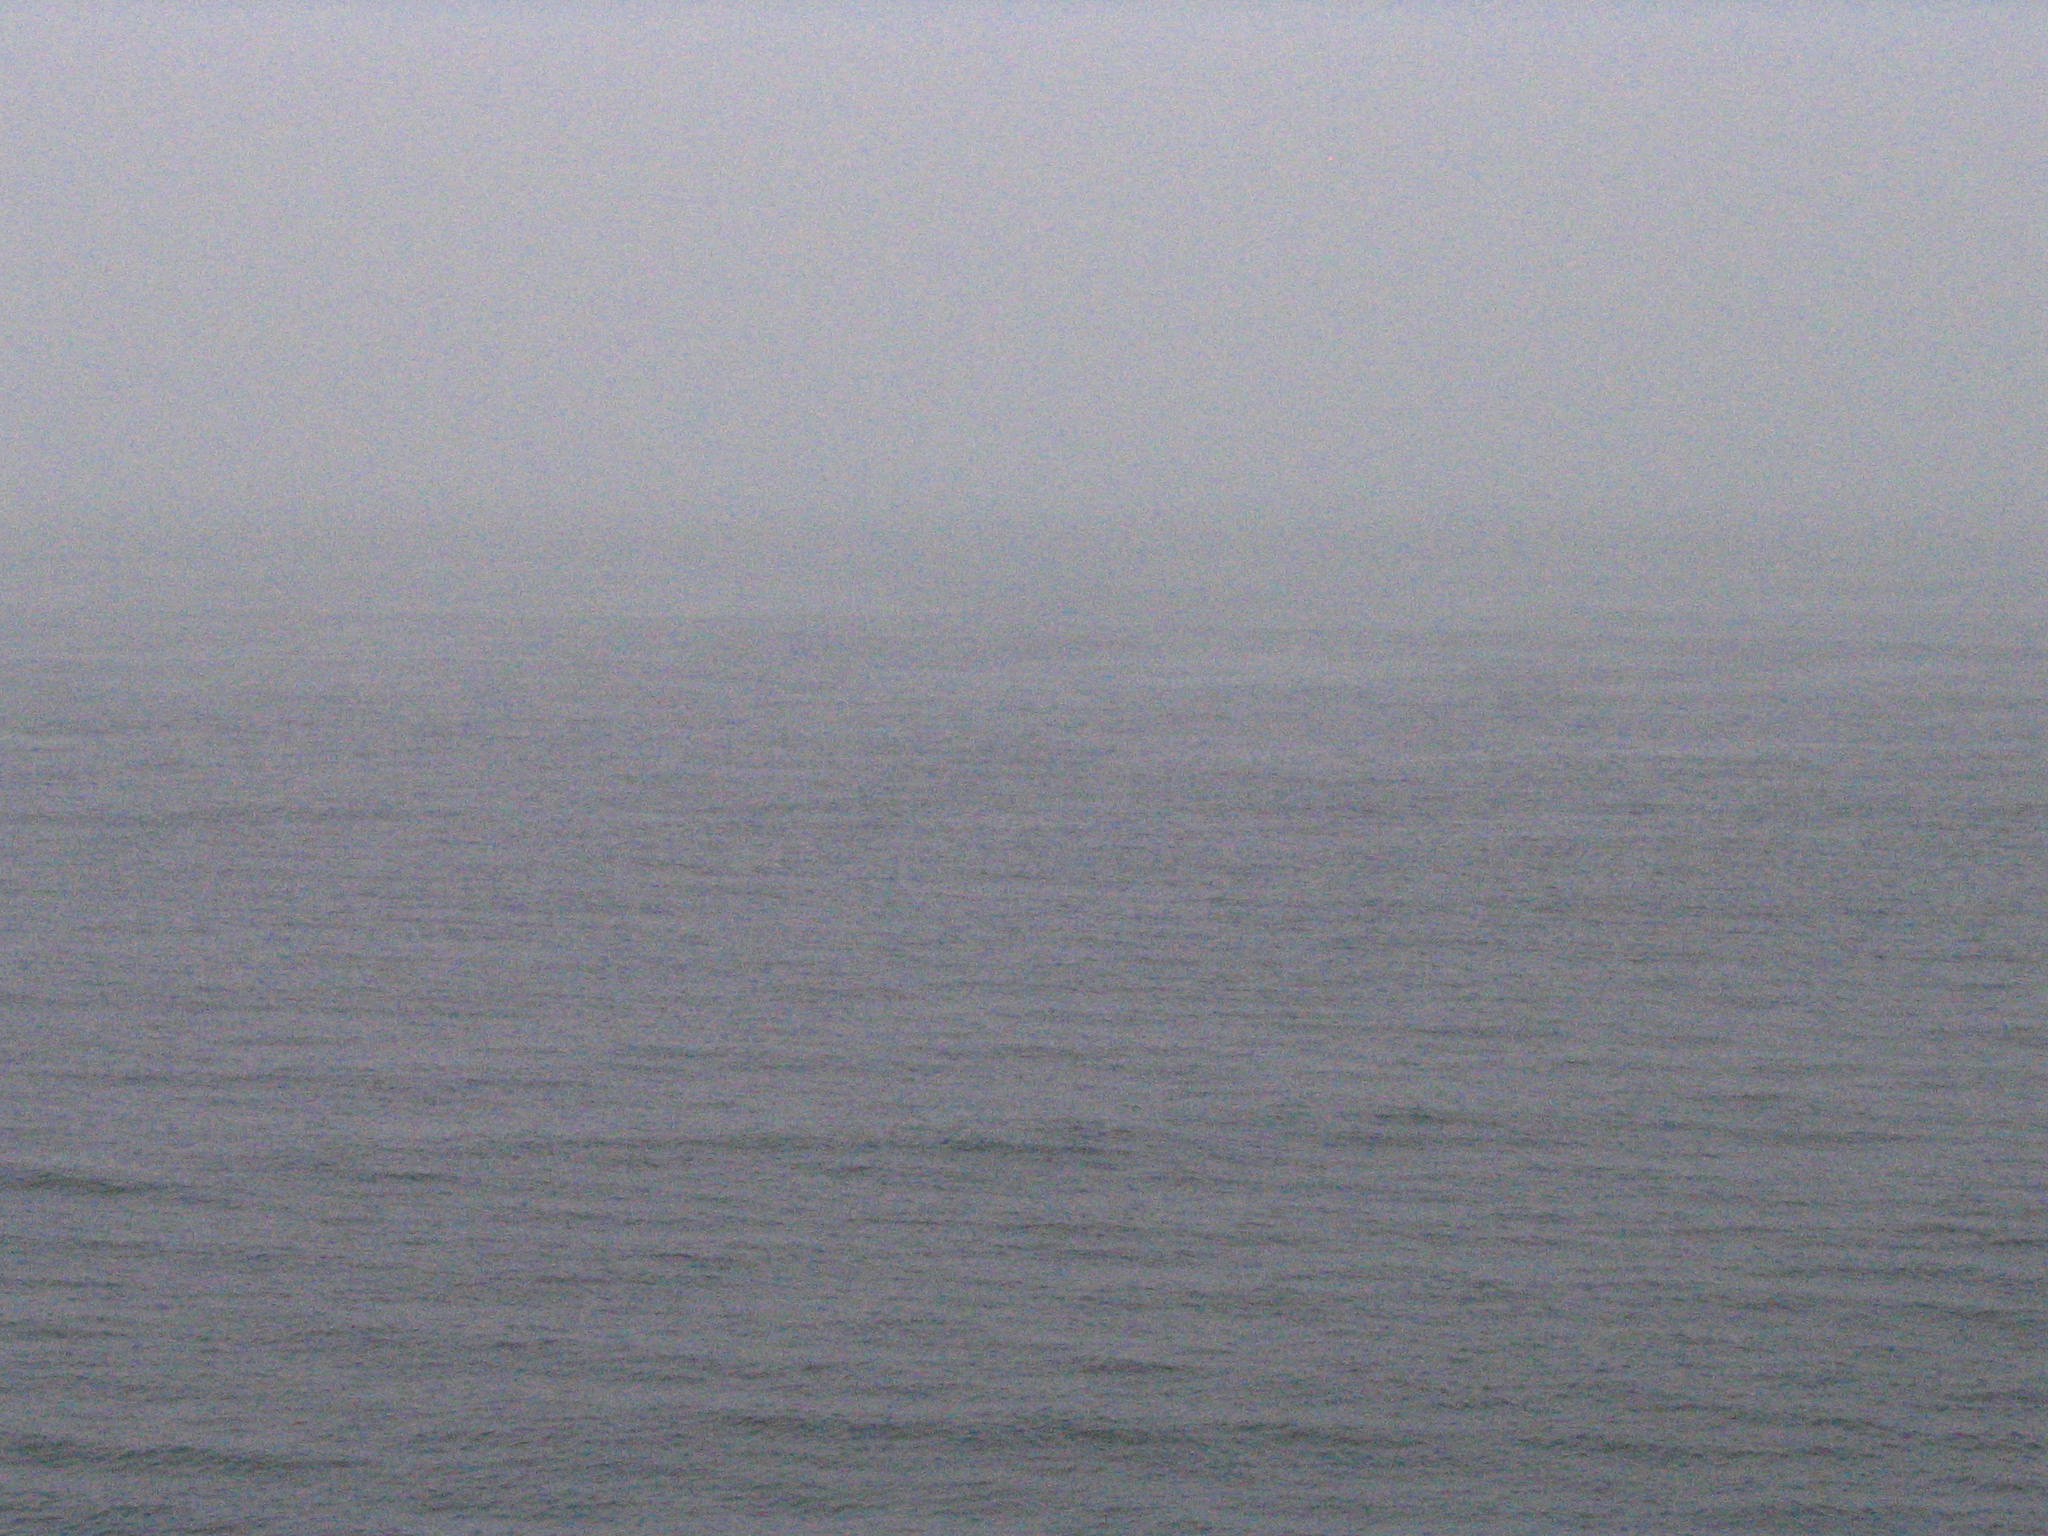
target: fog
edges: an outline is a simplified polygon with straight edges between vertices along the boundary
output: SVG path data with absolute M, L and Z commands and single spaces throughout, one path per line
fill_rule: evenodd
M 2048 587 L 2048 21 L 2035 9 L 1137 7 L 1096 9 L 138 8 L 0 18 L 0 548 L 9 603 L 427 606 L 522 603 L 687 610 L 1193 607 L 1360 616 L 1604 609 L 2037 615 Z

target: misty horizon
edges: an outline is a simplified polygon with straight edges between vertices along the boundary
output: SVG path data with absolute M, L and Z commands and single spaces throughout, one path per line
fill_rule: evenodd
M 0 20 L 0 87 L 9 103 L 0 289 L 13 377 L 0 402 L 0 531 L 12 604 L 549 605 L 733 611 L 936 610 L 1154 604 L 1353 616 L 1622 609 L 1747 614 L 1819 608 L 2033 622 L 2042 611 L 2048 379 L 2044 356 L 2048 22 L 2015 10 L 1569 11 L 1129 10 L 413 13 L 262 7 Z

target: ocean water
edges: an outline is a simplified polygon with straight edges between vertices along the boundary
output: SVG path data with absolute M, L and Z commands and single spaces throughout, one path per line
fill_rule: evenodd
M 0 1530 L 114 1533 L 2025 1533 L 2048 1530 L 2048 652 L 2030 643 L 1635 625 L 1421 632 L 1055 625 L 218 619 L 14 622 L 0 653 Z

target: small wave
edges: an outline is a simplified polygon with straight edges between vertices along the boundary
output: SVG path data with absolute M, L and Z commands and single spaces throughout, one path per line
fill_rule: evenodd
M 1869 1460 L 1875 1454 L 1828 1443 L 1741 1445 L 1704 1443 L 1696 1439 L 1655 1438 L 1589 1432 L 1529 1440 L 1527 1444 L 1542 1451 L 1667 1468 L 1694 1467 L 1731 1467 L 1760 1462 L 1849 1462 Z
M 1428 1145 L 1449 1146 L 1529 1147 L 1556 1140 L 1511 1120 L 1410 1106 L 1377 1111 L 1327 1132 L 1322 1139 L 1332 1148 L 1410 1148 Z
M 1086 1375 L 1109 1377 L 1156 1377 L 1177 1373 L 1184 1368 L 1169 1363 L 1121 1357 L 1091 1357 L 1080 1362 L 1078 1369 Z
M 1894 1145 L 1926 1139 L 1907 1132 L 1876 1129 L 1785 1129 L 1729 1132 L 1729 1140 L 1747 1141 L 1763 1146 L 1799 1150 L 1813 1150 Z
M 1090 1414 L 1049 1414 L 974 1420 L 881 1417 L 768 1411 L 732 1411 L 708 1415 L 706 1423 L 750 1439 L 778 1442 L 792 1455 L 805 1445 L 938 1446 L 997 1455 L 1064 1453 L 1205 1465 L 1222 1456 L 1361 1467 L 1432 1456 L 1432 1441 L 1415 1432 L 1366 1424 L 1322 1424 L 1289 1419 L 1171 1422 Z
M 178 1187 L 169 1183 L 130 1176 L 119 1176 L 69 1169 L 0 1166 L 0 1191 L 23 1193 L 52 1193 L 94 1198 L 116 1198 L 156 1195 L 176 1192 Z
M 0 813 L 0 823 L 15 825 L 123 829 L 154 832 L 172 832 L 188 828 L 285 825 L 331 825 L 400 820 L 401 812 L 390 806 L 331 806 L 260 803 L 211 805 L 151 811 L 110 808 L 58 811 L 31 810 Z
M 919 1131 L 876 1135 L 830 1135 L 802 1130 L 774 1131 L 753 1130 L 671 1135 L 611 1137 L 524 1137 L 468 1143 L 457 1149 L 464 1156 L 600 1156 L 619 1165 L 649 1167 L 726 1154 L 780 1156 L 883 1157 L 906 1154 L 947 1154 L 977 1158 L 1046 1161 L 1104 1160 L 1115 1156 L 1120 1138 L 1113 1132 L 1096 1133 L 1079 1128 L 1070 1135 L 1004 1137 L 975 1132 Z
M 224 1472 L 247 1476 L 288 1472 L 346 1469 L 362 1465 L 352 1458 L 329 1456 L 296 1456 L 273 1452 L 237 1451 L 180 1443 L 133 1446 L 112 1446 L 79 1440 L 31 1433 L 0 1437 L 0 1461 L 48 1469 L 85 1468 L 157 1473 L 188 1471 Z

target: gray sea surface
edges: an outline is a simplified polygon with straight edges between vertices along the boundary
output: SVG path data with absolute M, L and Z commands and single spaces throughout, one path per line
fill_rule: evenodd
M 88 1533 L 2009 1533 L 2048 1530 L 2048 1082 L 2048 651 L 2030 641 L 1632 624 L 1424 631 L 1163 625 L 214 617 L 10 622 L 0 661 L 0 1529 Z

